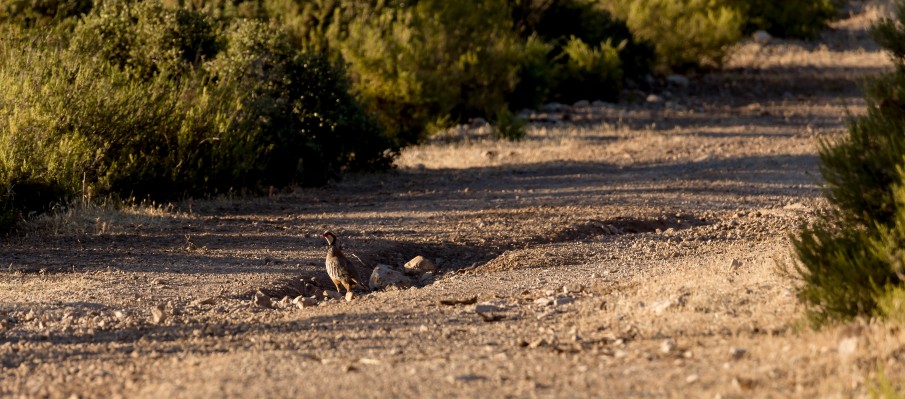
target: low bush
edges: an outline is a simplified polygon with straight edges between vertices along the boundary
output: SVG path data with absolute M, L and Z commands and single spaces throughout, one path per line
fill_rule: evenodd
M 77 17 L 87 14 L 92 9 L 94 1 L 90 0 L 5 0 L 0 3 L 0 24 L 11 24 L 26 28 L 39 28 L 60 25 L 71 28 L 76 22 Z
M 775 36 L 788 38 L 813 39 L 826 27 L 827 23 L 839 14 L 842 1 L 836 0 L 724 0 L 726 4 L 736 8 L 744 16 L 743 33 L 749 34 L 757 30 L 764 30 Z
M 850 124 L 847 137 L 837 142 L 824 142 L 820 149 L 821 172 L 826 182 L 826 195 L 833 207 L 812 226 L 803 229 L 792 239 L 799 262 L 786 270 L 803 282 L 798 294 L 808 307 L 809 318 L 816 325 L 863 316 L 882 316 L 896 303 L 893 299 L 900 297 L 905 269 L 905 156 L 905 63 L 894 39 L 905 34 L 905 2 L 900 2 L 897 18 L 882 20 L 872 30 L 879 43 L 889 45 L 896 64 L 895 72 L 875 80 L 866 86 L 867 114 L 856 118 Z
M 736 9 L 716 0 L 614 0 L 603 3 L 616 16 L 625 20 L 632 33 L 638 37 L 651 43 L 655 46 L 657 57 L 656 63 L 661 72 L 699 67 L 715 67 L 721 65 L 731 45 L 737 42 L 740 37 L 743 20 L 742 14 Z
M 367 108 L 378 116 L 381 123 L 403 143 L 417 142 L 426 135 L 428 126 L 441 126 L 450 120 L 456 121 L 475 116 L 490 116 L 506 104 L 505 99 L 517 83 L 519 44 L 511 26 L 508 9 L 504 0 L 478 2 L 462 1 L 422 0 L 406 7 L 373 8 L 344 26 L 334 26 L 331 40 L 348 63 L 355 82 L 355 92 Z
M 204 14 L 183 9 L 170 9 L 151 2 L 133 4 L 112 2 L 93 11 L 74 32 L 70 47 L 61 47 L 58 42 L 27 35 L 0 39 L 0 210 L 0 222 L 7 223 L 28 212 L 22 204 L 47 204 L 78 193 L 163 199 L 292 184 L 321 184 L 347 170 L 368 170 L 389 167 L 395 147 L 351 95 L 346 71 L 323 55 L 297 51 L 285 34 L 259 22 L 237 22 L 224 28 Z M 93 53 L 92 45 L 106 46 Z

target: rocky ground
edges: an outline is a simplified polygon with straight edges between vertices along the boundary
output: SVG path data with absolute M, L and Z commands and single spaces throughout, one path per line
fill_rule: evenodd
M 780 41 L 742 44 L 724 71 L 665 83 L 654 97 L 641 93 L 617 105 L 591 102 L 527 112 L 534 122 L 526 139 L 515 143 L 492 140 L 486 126 L 454 128 L 422 146 L 406 149 L 392 172 L 351 177 L 321 189 L 298 189 L 261 198 L 232 198 L 167 205 L 143 204 L 116 212 L 104 207 L 78 207 L 33 221 L 25 232 L 0 244 L 0 397 L 399 397 L 863 397 L 884 380 L 899 381 L 905 374 L 905 335 L 897 325 L 860 321 L 818 331 L 809 329 L 794 293 L 795 281 L 782 274 L 783 266 L 793 265 L 788 235 L 823 207 L 815 146 L 844 134 L 847 117 L 865 110 L 858 83 L 890 65 L 864 30 L 877 10 L 861 4 L 815 43 Z M 332 287 L 323 268 L 327 228 L 370 268 L 380 263 L 397 269 L 419 254 L 438 266 L 437 272 L 409 276 L 410 287 L 361 292 L 350 301 L 323 294 Z

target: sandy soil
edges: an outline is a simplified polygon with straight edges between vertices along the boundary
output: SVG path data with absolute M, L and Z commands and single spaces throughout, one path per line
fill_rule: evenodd
M 861 321 L 813 332 L 807 325 L 793 290 L 796 282 L 780 274 L 778 265 L 791 262 L 788 234 L 826 204 L 821 198 L 816 145 L 843 135 L 847 118 L 865 110 L 858 82 L 890 66 L 864 29 L 877 10 L 857 5 L 817 43 L 786 41 L 741 44 L 724 72 L 692 77 L 689 88 L 669 87 L 657 103 L 588 104 L 561 112 L 535 112 L 528 138 L 517 143 L 492 141 L 486 127 L 453 129 L 422 146 L 406 149 L 392 172 L 351 177 L 321 189 L 298 189 L 261 198 L 235 198 L 161 206 L 150 203 L 114 212 L 103 207 L 83 207 L 36 219 L 22 235 L 3 240 L 0 250 L 0 396 L 70 398 L 307 397 L 864 397 L 884 377 L 900 382 L 905 374 L 905 335 L 899 326 Z M 380 263 L 399 266 L 419 254 L 436 262 L 438 275 L 416 278 L 416 287 L 362 293 L 351 301 L 324 299 L 320 293 L 331 286 L 323 267 L 325 229 L 336 231 L 346 248 L 370 266 Z M 315 296 L 319 305 L 301 308 L 281 301 L 269 309 L 252 304 L 258 289 L 276 302 L 284 297 Z

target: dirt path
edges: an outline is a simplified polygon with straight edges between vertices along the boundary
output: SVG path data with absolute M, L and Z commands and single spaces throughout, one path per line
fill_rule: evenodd
M 297 190 L 264 198 L 185 203 L 175 208 L 144 206 L 118 213 L 88 208 L 36 222 L 33 233 L 0 244 L 0 396 L 23 397 L 415 397 L 797 397 L 866 395 L 880 368 L 892 378 L 904 376 L 905 339 L 897 328 L 860 322 L 814 333 L 805 326 L 789 280 L 778 275 L 776 264 L 790 261 L 787 234 L 821 206 L 815 143 L 843 134 L 847 115 L 864 111 L 857 81 L 888 67 L 885 58 L 864 33 L 865 13 L 840 22 L 818 43 L 777 42 L 742 46 L 726 71 L 693 79 L 690 88 L 673 88 L 656 103 L 574 106 L 562 122 L 534 123 L 527 139 L 517 143 L 489 141 L 484 130 L 454 130 L 424 146 L 407 149 L 392 173 L 352 177 L 326 188 Z M 441 272 L 409 289 L 377 291 L 348 302 L 331 300 L 302 310 L 293 305 L 268 309 L 252 306 L 251 297 L 259 289 L 275 299 L 315 294 L 330 286 L 323 268 L 324 229 L 331 229 L 368 264 L 400 265 L 419 254 L 436 261 Z M 563 120 L 562 112 L 535 112 L 535 120 Z M 477 305 L 442 305 L 439 300 L 474 298 Z M 161 305 L 166 318 L 156 323 L 152 310 Z

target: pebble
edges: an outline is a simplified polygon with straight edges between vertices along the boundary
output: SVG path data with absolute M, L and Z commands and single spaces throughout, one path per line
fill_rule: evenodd
M 541 298 L 535 299 L 533 303 L 536 305 L 543 306 L 547 306 L 552 305 L 554 301 L 552 298 L 547 297 L 543 297 Z
M 646 102 L 652 104 L 661 103 L 663 102 L 663 98 L 661 96 L 653 94 L 651 94 L 646 97 Z
M 440 304 L 449 306 L 458 305 L 468 305 L 476 303 L 477 299 L 477 295 L 466 298 L 458 298 L 440 299 Z
M 293 299 L 292 303 L 296 305 L 298 308 L 303 309 L 307 307 L 316 306 L 318 302 L 315 298 L 309 297 L 299 296 Z
M 254 295 L 252 301 L 253 305 L 257 307 L 264 308 L 273 309 L 273 304 L 271 298 L 267 295 L 262 292 L 263 291 L 258 290 Z
M 411 274 L 418 274 L 430 272 L 435 272 L 439 269 L 432 261 L 420 255 L 412 259 L 404 265 L 404 269 L 406 273 Z
M 738 360 L 744 357 L 747 353 L 747 349 L 739 347 L 732 347 L 729 352 L 730 353 L 730 357 L 734 360 Z
M 763 30 L 756 30 L 752 35 L 753 40 L 757 43 L 761 44 L 765 44 L 769 43 L 772 39 L 772 35 L 771 35 L 767 32 Z
M 165 304 L 160 304 L 153 308 L 152 307 L 151 313 L 152 317 L 151 319 L 153 323 L 157 324 L 161 324 L 167 319 L 166 306 Z
M 322 295 L 326 298 L 337 300 L 342 298 L 341 294 L 339 292 L 332 290 L 323 290 Z
M 553 301 L 553 305 L 556 306 L 560 306 L 572 303 L 574 302 L 574 299 L 568 296 L 560 296 Z
M 857 350 L 858 346 L 858 337 L 847 337 L 839 341 L 838 347 L 838 351 L 839 355 L 843 357 L 847 357 L 853 354 Z
M 682 88 L 686 88 L 689 86 L 690 82 L 688 78 L 682 75 L 675 74 L 673 75 L 669 75 L 666 79 L 667 83 L 673 86 Z
M 660 348 L 661 352 L 665 353 L 669 353 L 673 351 L 677 346 L 676 342 L 672 339 L 665 339 L 661 344 Z

